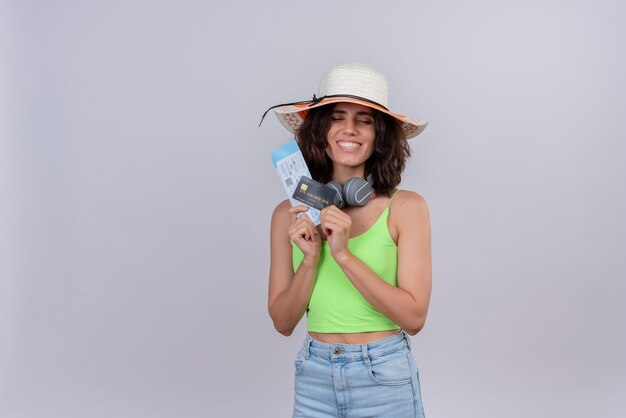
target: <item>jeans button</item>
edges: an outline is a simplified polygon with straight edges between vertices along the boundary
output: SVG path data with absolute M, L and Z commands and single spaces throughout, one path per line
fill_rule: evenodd
M 335 347 L 333 350 L 333 353 L 336 355 L 338 355 L 342 353 L 342 351 L 339 347 Z

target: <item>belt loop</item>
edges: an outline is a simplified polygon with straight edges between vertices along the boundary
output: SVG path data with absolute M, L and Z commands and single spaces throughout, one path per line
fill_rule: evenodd
M 403 330 L 402 331 L 402 332 L 407 343 L 409 350 L 411 349 L 411 342 L 410 338 L 407 333 Z
M 371 367 L 371 365 L 368 352 L 368 346 L 367 344 L 363 344 L 362 346 L 361 344 L 362 352 L 362 357 L 365 365 L 369 368 Z
M 307 361 L 309 359 L 310 355 L 310 347 L 312 342 L 312 338 L 307 334 L 306 339 L 305 337 L 304 352 L 304 357 Z

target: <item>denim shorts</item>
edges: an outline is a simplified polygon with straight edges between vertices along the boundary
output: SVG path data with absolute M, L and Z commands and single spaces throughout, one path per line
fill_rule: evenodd
M 327 344 L 316 340 L 308 335 L 295 361 L 295 392 L 293 418 L 347 417 L 423 418 L 424 414 L 422 405 L 418 371 L 411 353 L 409 339 L 403 331 L 395 335 L 367 344 Z

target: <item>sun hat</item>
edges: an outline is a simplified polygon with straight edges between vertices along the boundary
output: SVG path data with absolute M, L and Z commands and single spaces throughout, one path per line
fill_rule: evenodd
M 383 112 L 397 119 L 406 135 L 406 139 L 411 139 L 421 133 L 428 123 L 423 120 L 416 119 L 392 112 L 388 108 L 388 86 L 385 77 L 373 68 L 361 63 L 350 63 L 337 66 L 327 71 L 321 78 L 317 93 L 312 99 L 303 101 L 276 105 L 269 108 L 262 116 L 261 124 L 268 111 L 273 109 L 281 124 L 294 135 L 301 125 L 310 109 L 338 102 L 348 102 L 363 105 Z

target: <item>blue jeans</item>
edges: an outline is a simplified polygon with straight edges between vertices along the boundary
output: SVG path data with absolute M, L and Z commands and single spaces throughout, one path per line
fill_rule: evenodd
M 411 353 L 409 340 L 404 331 L 390 337 L 367 344 L 326 344 L 307 336 L 295 362 L 295 396 L 293 418 L 312 418 L 327 417 L 352 418 L 369 417 L 384 418 L 424 418 L 420 389 L 418 371 Z

